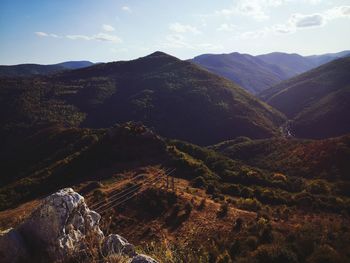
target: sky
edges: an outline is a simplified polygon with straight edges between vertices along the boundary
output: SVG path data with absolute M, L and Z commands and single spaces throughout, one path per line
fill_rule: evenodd
M 135 59 L 159 50 L 183 59 L 188 59 L 204 53 L 226 53 L 237 52 L 255 55 L 278 51 L 306 55 L 329 53 L 350 49 L 350 0 L 176 0 L 0 0 L 0 65 L 10 65 L 24 63 L 50 64 L 72 60 L 89 60 L 93 62 L 104 62 Z

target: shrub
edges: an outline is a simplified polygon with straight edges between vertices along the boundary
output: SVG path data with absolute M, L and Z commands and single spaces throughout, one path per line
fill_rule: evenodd
M 248 187 L 244 187 L 241 191 L 241 196 L 247 198 L 252 197 L 254 195 L 254 191 L 250 188 Z
M 305 192 L 303 192 L 296 194 L 294 197 L 294 199 L 297 205 L 301 207 L 305 207 L 308 208 L 312 207 L 313 203 L 313 199 L 311 195 Z
M 232 258 L 233 258 L 238 255 L 241 251 L 241 243 L 239 239 L 237 239 L 233 241 L 230 246 L 229 251 L 230 254 Z
M 188 217 L 189 216 L 193 208 L 193 204 L 192 206 L 191 202 L 186 202 L 184 209 L 185 209 L 185 213 Z
M 206 204 L 206 198 L 202 198 L 202 199 L 198 207 L 198 210 L 203 210 L 205 208 Z
M 271 243 L 273 240 L 274 239 L 272 229 L 270 226 L 265 226 L 260 232 L 259 237 L 259 241 L 262 243 Z
M 216 191 L 216 189 L 214 185 L 213 184 L 209 184 L 207 187 L 206 193 L 209 194 L 214 194 Z
M 312 180 L 307 186 L 308 193 L 309 192 L 313 194 L 328 194 L 330 190 L 330 189 L 327 183 L 323 180 Z
M 241 194 L 241 189 L 239 185 L 235 184 L 230 184 L 228 185 L 227 185 L 223 187 L 222 186 L 222 191 L 225 195 L 226 194 L 234 196 L 240 196 Z
M 206 182 L 202 176 L 197 176 L 199 177 L 194 178 L 191 183 L 193 187 L 195 187 L 200 188 L 205 186 L 206 184 Z
M 245 240 L 245 244 L 250 250 L 254 250 L 256 249 L 258 245 L 258 241 L 256 237 L 254 236 L 250 236 Z
M 284 247 L 278 246 L 261 246 L 253 253 L 253 258 L 259 263 L 297 263 L 298 261 L 297 256 L 290 250 Z
M 217 257 L 216 262 L 217 263 L 232 263 L 232 261 L 230 256 L 228 252 L 226 251 L 225 251 Z
M 106 194 L 100 189 L 95 189 L 97 190 L 94 190 L 93 194 L 94 200 L 99 201 L 103 200 L 105 198 Z
M 262 205 L 259 201 L 254 198 L 249 198 L 243 199 L 245 198 L 240 198 L 237 202 L 237 204 L 238 208 L 239 208 L 250 211 L 255 211 L 255 212 L 260 210 L 262 206 Z
M 222 203 L 219 210 L 217 214 L 218 217 L 222 218 L 226 216 L 227 216 L 228 212 L 228 205 L 225 201 L 224 203 Z
M 240 231 L 242 229 L 243 223 L 243 219 L 239 217 L 239 218 L 236 219 L 234 223 L 233 228 L 235 231 Z
M 173 205 L 176 204 L 177 200 L 177 196 L 176 193 L 167 191 L 166 194 L 166 198 L 167 202 L 169 205 Z
M 286 182 L 287 181 L 287 177 L 285 175 L 281 173 L 274 173 L 272 177 L 273 180 Z
M 339 255 L 331 246 L 327 245 L 322 245 L 315 249 L 315 250 L 307 260 L 307 263 L 335 263 L 342 262 L 342 261 Z
M 171 211 L 169 215 L 166 219 L 166 223 L 169 225 L 173 224 L 176 220 L 180 211 L 180 206 L 181 205 L 177 204 L 173 206 Z
M 91 182 L 90 182 L 79 191 L 79 193 L 83 194 L 84 195 L 92 191 L 93 190 L 97 190 L 95 189 L 102 188 L 103 186 L 103 184 L 99 182 L 95 181 Z

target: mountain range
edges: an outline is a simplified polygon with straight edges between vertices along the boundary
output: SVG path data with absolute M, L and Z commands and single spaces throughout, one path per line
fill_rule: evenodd
M 303 56 L 296 54 L 292 54 L 277 52 L 275 52 L 263 55 L 254 56 L 246 54 L 241 54 L 236 52 L 228 54 L 206 54 L 195 57 L 191 61 L 201 66 L 214 73 L 229 79 L 240 85 L 251 93 L 256 94 L 284 80 L 302 73 L 338 58 L 345 57 L 350 55 L 350 51 L 344 51 L 337 53 L 330 53 L 322 55 L 308 56 Z
M 87 61 L 69 61 L 60 63 L 48 65 L 34 64 L 22 64 L 10 66 L 0 65 L 0 77 L 27 77 L 37 75 L 43 75 L 56 73 L 65 70 L 75 69 L 87 67 L 93 65 L 94 63 Z
M 34 65 L 41 67 L 41 75 L 30 76 L 30 64 L 12 66 L 17 70 L 23 67 L 22 75 L 8 74 L 0 80 L 1 108 L 0 121 L 4 128 L 13 126 L 38 124 L 47 122 L 64 123 L 68 126 L 101 128 L 131 120 L 140 121 L 153 128 L 163 136 L 185 140 L 199 144 L 211 144 L 241 136 L 248 136 L 252 138 L 265 138 L 279 134 L 279 129 L 286 120 L 285 115 L 290 121 L 282 127 L 297 137 L 310 138 L 325 138 L 337 136 L 350 132 L 349 107 L 349 57 L 334 60 L 335 58 L 349 55 L 348 51 L 315 56 L 303 57 L 297 54 L 273 53 L 257 56 L 235 53 L 219 55 L 201 55 L 194 60 L 211 63 L 213 72 L 220 71 L 222 65 L 227 63 L 227 69 L 235 65 L 238 84 L 245 80 L 267 88 L 256 95 L 267 104 L 246 92 L 238 85 L 231 81 L 213 74 L 189 61 L 183 61 L 161 52 L 156 52 L 148 56 L 130 61 L 113 62 L 93 65 L 86 61 L 67 62 L 54 65 Z M 320 63 L 326 63 L 318 67 L 274 85 L 273 83 L 304 71 Z M 17 76 L 27 76 L 24 79 Z
M 241 136 L 248 136 L 254 138 L 264 138 L 279 134 L 279 126 L 284 122 L 285 116 L 277 111 L 232 82 L 209 72 L 188 61 L 183 61 L 161 52 L 156 52 L 148 56 L 134 60 L 100 64 L 80 69 L 60 72 L 54 75 L 31 78 L 4 78 L 0 80 L 0 91 L 1 105 L 0 122 L 2 127 L 29 126 L 36 124 L 51 122 L 59 122 L 69 126 L 101 128 L 128 121 L 141 121 L 148 126 L 154 128 L 160 135 L 184 140 L 199 144 L 211 144 Z

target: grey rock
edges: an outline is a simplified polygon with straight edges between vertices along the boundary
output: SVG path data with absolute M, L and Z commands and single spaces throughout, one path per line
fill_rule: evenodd
M 136 255 L 134 246 L 127 241 L 126 239 L 119 235 L 115 234 L 110 234 L 110 235 L 106 237 L 103 241 L 102 246 L 102 251 L 104 255 L 117 254 L 128 255 L 126 256 L 132 257 Z
M 112 234 L 106 237 L 100 229 L 99 224 L 101 216 L 87 207 L 83 197 L 70 188 L 65 188 L 45 198 L 42 203 L 19 227 L 4 232 L 0 232 L 0 261 L 5 263 L 36 262 L 71 262 L 73 258 L 77 258 L 89 260 L 87 256 L 89 247 L 97 248 L 105 258 L 115 255 L 128 256 L 132 263 L 158 263 L 157 261 L 145 255 L 136 255 L 134 246 L 121 236 L 116 234 Z
M 88 239 L 90 243 L 100 243 L 104 236 L 99 226 L 100 215 L 95 212 L 90 210 L 86 205 L 83 197 L 70 188 L 65 188 L 51 195 L 45 199 L 39 208 L 35 210 L 27 220 L 18 228 L 25 240 L 31 240 L 32 246 L 38 255 L 44 255 L 51 261 L 63 261 L 86 248 L 86 240 Z
M 22 237 L 18 231 L 14 229 L 10 229 L 6 231 L 5 231 L 0 234 L 0 261 L 4 263 L 9 263 L 26 262 L 26 261 L 29 257 L 29 255 L 27 247 Z

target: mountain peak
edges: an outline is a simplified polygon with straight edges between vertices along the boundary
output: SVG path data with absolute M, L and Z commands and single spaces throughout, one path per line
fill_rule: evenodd
M 146 56 L 147 57 L 174 57 L 170 55 L 161 51 L 156 51 Z
M 139 59 L 135 60 L 144 63 L 151 63 L 150 67 L 156 67 L 164 64 L 165 63 L 170 63 L 180 61 L 180 59 L 166 53 L 160 51 L 156 51 L 146 56 L 138 58 Z

